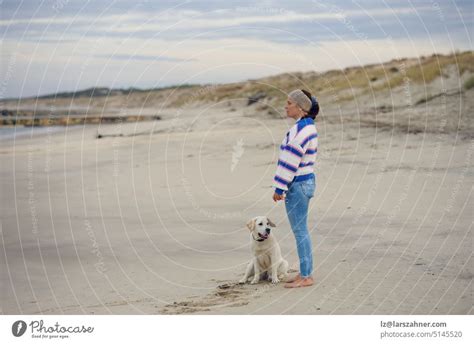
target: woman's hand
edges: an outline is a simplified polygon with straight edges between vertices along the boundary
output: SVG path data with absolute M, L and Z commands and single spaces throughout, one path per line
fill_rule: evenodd
M 285 198 L 285 194 L 277 194 L 276 191 L 273 195 L 273 201 L 276 202 L 282 200 L 286 199 Z

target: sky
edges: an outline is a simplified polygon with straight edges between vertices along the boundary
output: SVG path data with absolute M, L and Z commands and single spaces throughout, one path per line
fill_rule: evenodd
M 184 1 L 118 0 L 114 1 L 60 0 L 49 1 L 33 0 L 0 0 L 0 99 L 34 96 L 95 87 L 126 88 L 150 88 L 174 85 L 202 83 L 208 84 L 236 82 L 289 72 L 308 71 L 322 72 L 328 70 L 388 61 L 397 58 L 472 50 L 474 1 L 435 0 L 417 1 L 410 0 L 378 1 L 372 0 L 294 1 Z

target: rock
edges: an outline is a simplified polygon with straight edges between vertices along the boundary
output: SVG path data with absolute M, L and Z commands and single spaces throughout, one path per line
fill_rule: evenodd
M 262 99 L 263 99 L 267 96 L 266 93 L 262 92 L 257 92 L 257 93 L 253 95 L 248 97 L 248 106 L 253 104 L 257 102 Z

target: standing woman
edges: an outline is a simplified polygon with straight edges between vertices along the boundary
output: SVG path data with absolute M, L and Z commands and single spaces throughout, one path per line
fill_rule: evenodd
M 314 165 L 317 152 L 318 136 L 314 120 L 319 111 L 319 106 L 315 97 L 305 90 L 295 90 L 288 94 L 287 104 L 285 108 L 288 117 L 296 120 L 296 122 L 287 133 L 280 147 L 280 153 L 273 185 L 275 189 L 273 201 L 285 200 L 285 207 L 290 224 L 296 240 L 297 250 L 300 262 L 300 271 L 298 275 L 286 282 L 285 287 L 292 288 L 311 286 L 314 282 L 312 275 L 313 269 L 313 261 L 312 244 L 307 225 L 307 218 L 310 199 L 314 196 L 316 181 L 315 183 Z

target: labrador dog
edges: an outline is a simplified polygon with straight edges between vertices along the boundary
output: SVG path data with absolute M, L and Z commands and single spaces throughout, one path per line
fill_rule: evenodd
M 248 265 L 244 277 L 238 282 L 242 284 L 247 282 L 250 277 L 253 277 L 250 283 L 254 285 L 266 276 L 268 280 L 275 284 L 280 282 L 280 279 L 287 278 L 288 266 L 288 262 L 282 257 L 280 247 L 275 237 L 271 232 L 271 228 L 277 227 L 271 220 L 264 216 L 258 216 L 248 221 L 247 226 L 250 232 L 251 248 L 253 254 L 253 258 Z

